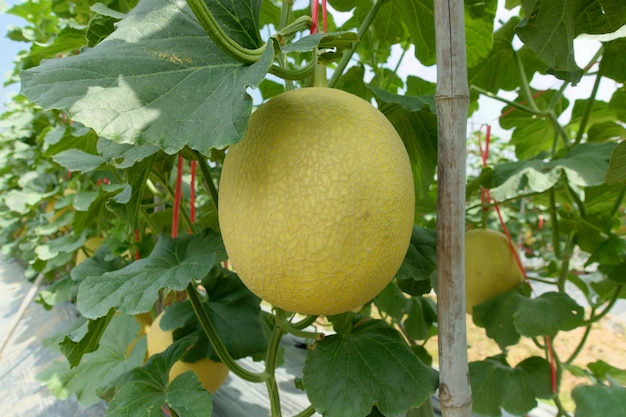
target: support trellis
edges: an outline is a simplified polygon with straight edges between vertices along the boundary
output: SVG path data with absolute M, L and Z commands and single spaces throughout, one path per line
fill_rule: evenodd
M 440 380 L 439 395 L 443 417 L 470 417 L 472 402 L 467 353 L 465 311 L 464 222 L 466 152 L 465 147 L 469 98 L 466 64 L 466 50 L 464 26 L 464 5 L 462 0 L 434 0 L 437 66 L 437 88 L 435 97 L 438 119 L 438 165 L 437 240 L 437 278 Z

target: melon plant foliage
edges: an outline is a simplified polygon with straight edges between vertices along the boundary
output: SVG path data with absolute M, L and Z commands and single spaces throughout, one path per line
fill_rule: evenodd
M 310 403 L 296 414 L 351 417 L 390 416 L 427 409 L 438 385 L 436 361 L 427 344 L 437 333 L 435 258 L 437 127 L 435 85 L 426 68 L 435 64 L 435 32 L 432 0 L 328 0 L 327 32 L 310 35 L 310 2 L 266 0 L 104 0 L 34 0 L 0 8 L 22 21 L 5 35 L 24 46 L 6 83 L 20 86 L 20 92 L 5 103 L 0 119 L 0 239 L 3 259 L 19 258 L 29 280 L 42 273 L 47 284 L 38 297 L 42 314 L 59 303 L 75 303 L 81 316 L 55 347 L 67 357 L 38 376 L 59 397 L 74 393 L 85 406 L 103 399 L 109 402 L 107 416 L 147 416 L 164 406 L 181 417 L 210 415 L 217 398 L 202 389 L 191 373 L 168 382 L 168 368 L 179 359 L 192 361 L 205 357 L 226 362 L 233 377 L 267 384 L 267 412 L 280 417 L 280 389 L 275 377 L 285 334 L 300 338 L 306 348 L 301 375 L 292 382 Z M 626 296 L 626 222 L 624 214 L 626 187 L 626 33 L 626 4 L 621 0 L 509 0 L 465 1 L 468 71 L 472 113 L 481 97 L 507 104 L 487 122 L 500 125 L 506 137 L 493 138 L 487 163 L 479 164 L 477 137 L 484 146 L 484 130 L 468 138 L 467 225 L 501 229 L 492 204 L 481 200 L 481 189 L 489 190 L 528 266 L 530 281 L 474 307 L 472 319 L 502 351 L 469 364 L 475 412 L 483 416 L 526 415 L 540 399 L 552 403 L 561 416 L 604 417 L 621 413 L 626 395 L 624 364 L 579 361 L 576 351 L 559 353 L 558 346 L 568 330 L 583 328 L 580 348 L 586 344 L 588 332 Z M 408 253 L 394 280 L 360 310 L 329 317 L 297 316 L 269 307 L 247 289 L 229 265 L 218 224 L 219 175 L 227 148 L 242 138 L 254 107 L 287 90 L 311 85 L 316 61 L 328 66 L 328 84 L 372 102 L 396 128 L 410 156 L 416 199 L 414 226 Z M 174 331 L 175 344 L 145 362 L 145 337 L 137 320 L 155 316 L 166 306 L 162 329 Z M 507 352 L 523 339 L 533 339 L 544 351 L 514 363 Z M 602 35 L 590 62 L 581 64 L 575 38 Z M 588 378 L 570 393 L 560 386 L 564 374 Z M 242 357 L 262 362 L 263 373 L 247 369 Z M 540 295 L 529 290 L 539 281 L 546 290 Z M 427 67 L 416 71 L 415 60 Z M 578 85 L 592 85 L 581 93 Z

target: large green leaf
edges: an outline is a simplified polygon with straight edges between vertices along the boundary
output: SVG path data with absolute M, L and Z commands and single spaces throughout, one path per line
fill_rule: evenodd
M 114 393 L 105 417 L 160 417 L 164 414 L 161 408 L 166 405 L 172 408 L 179 416 L 192 417 L 206 417 L 211 415 L 212 409 L 212 401 L 211 394 L 203 388 L 195 373 L 188 371 L 176 377 L 173 381 L 169 382 L 169 369 L 184 353 L 191 343 L 197 340 L 193 335 L 175 342 L 164 352 L 151 357 L 143 367 L 134 368 L 125 374 L 116 382 Z
M 604 44 L 604 50 L 602 59 L 600 62 L 600 71 L 602 75 L 611 78 L 620 83 L 626 82 L 626 38 L 619 38 Z
M 610 164 L 608 170 L 606 174 L 606 183 L 610 185 L 622 184 L 626 184 L 626 140 L 617 145 L 613 151 L 610 158 Z
M 184 2 L 172 0 L 143 0 L 120 22 L 116 31 L 94 48 L 84 50 L 80 55 L 47 61 L 22 73 L 22 93 L 46 109 L 64 109 L 74 119 L 92 128 L 99 134 L 119 142 L 139 145 L 150 144 L 157 145 L 168 153 L 175 153 L 187 145 L 208 155 L 211 147 L 222 148 L 241 139 L 246 128 L 253 103 L 245 88 L 256 87 L 262 81 L 273 59 L 271 43 L 261 59 L 254 65 L 243 65 L 227 55 L 211 41 Z M 231 27 L 231 33 L 242 29 Z
M 609 159 L 612 152 L 615 147 L 615 143 L 583 143 L 572 148 L 561 158 L 546 162 L 540 159 L 534 159 L 500 164 L 494 167 L 492 195 L 495 199 L 503 200 L 514 197 L 520 193 L 529 191 L 536 192 L 543 192 L 554 186 L 561 177 L 562 172 L 565 173 L 570 183 L 579 186 L 585 187 L 601 185 L 609 168 Z
M 582 33 L 597 34 L 614 32 L 626 23 L 626 4 L 621 0 L 520 0 L 526 16 L 518 25 L 517 32 L 520 39 L 551 67 L 550 72 L 560 78 L 576 84 L 582 76 L 583 70 L 576 65 L 573 40 Z
M 436 236 L 434 230 L 422 228 L 414 225 L 412 233 L 411 240 L 406 256 L 396 276 L 398 287 L 408 294 L 416 296 L 424 294 L 429 292 L 431 288 L 431 276 L 435 272 L 436 264 Z
M 537 406 L 536 398 L 552 398 L 552 391 L 550 373 L 550 365 L 545 359 L 537 357 L 530 357 L 524 360 L 514 368 L 510 367 L 503 356 L 489 357 L 483 361 L 473 362 L 469 364 L 470 375 L 473 399 L 473 411 L 481 416 L 500 417 L 503 409 L 517 416 L 524 415 Z
M 616 385 L 608 386 L 599 384 L 588 386 L 577 386 L 572 392 L 572 397 L 576 404 L 576 417 L 598 417 L 619 416 L 626 408 L 626 387 Z
M 78 365 L 85 354 L 92 352 L 98 349 L 100 340 L 115 312 L 114 310 L 110 310 L 108 314 L 97 319 L 86 321 L 82 326 L 66 336 L 59 344 L 60 350 L 68 360 L 70 367 L 74 367 Z
M 367 416 L 375 405 L 383 415 L 397 415 L 419 405 L 428 399 L 436 390 L 438 383 L 437 373 L 431 368 L 425 365 L 413 354 L 400 334 L 388 324 L 378 320 L 369 320 L 357 326 L 349 333 L 338 334 L 326 337 L 315 345 L 314 349 L 308 351 L 303 372 L 303 380 L 307 396 L 317 411 L 328 417 L 360 417 Z
M 434 179 L 437 157 L 437 123 L 436 116 L 429 110 L 424 109 L 412 112 L 405 109 L 398 104 L 384 103 L 379 107 L 383 114 L 387 117 L 397 130 L 405 145 L 411 161 L 416 194 L 416 201 L 425 198 Z
M 77 301 L 78 308 L 85 317 L 93 319 L 103 316 L 112 308 L 132 315 L 149 311 L 157 298 L 160 290 L 164 288 L 181 291 L 194 279 L 198 280 L 204 278 L 212 268 L 216 258 L 216 254 L 224 251 L 221 237 L 213 231 L 207 231 L 189 236 L 173 239 L 162 234 L 152 253 L 146 258 L 136 261 L 117 271 L 104 273 L 100 276 L 90 276 L 80 284 Z
M 100 348 L 92 353 L 85 354 L 80 364 L 72 369 L 67 362 L 55 362 L 37 375 L 37 379 L 43 382 L 57 397 L 65 398 L 74 393 L 81 404 L 86 406 L 96 403 L 100 400 L 96 394 L 96 390 L 110 384 L 130 369 L 142 365 L 145 357 L 145 339 L 139 340 L 132 349 L 127 348 L 137 336 L 139 329 L 138 323 L 131 315 L 113 315 L 100 340 Z
M 529 337 L 546 336 L 555 336 L 560 330 L 568 331 L 582 325 L 585 319 L 583 307 L 578 304 L 568 295 L 564 293 L 549 292 L 543 294 L 536 298 L 527 301 L 521 305 L 513 315 L 513 321 L 517 330 L 521 335 Z
M 527 299 L 518 288 L 498 295 L 480 304 L 473 307 L 473 321 L 476 325 L 485 328 L 487 336 L 496 341 L 499 347 L 503 350 L 508 346 L 517 344 L 520 339 L 520 335 L 513 322 L 513 315 Z

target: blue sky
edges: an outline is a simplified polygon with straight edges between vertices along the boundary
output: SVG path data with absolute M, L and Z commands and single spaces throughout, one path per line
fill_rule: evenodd
M 7 95 L 18 91 L 19 87 L 15 84 L 7 87 L 3 86 L 8 74 L 12 71 L 14 58 L 20 50 L 25 49 L 26 45 L 22 43 L 12 41 L 6 37 L 8 29 L 11 25 L 15 26 L 19 26 L 23 24 L 24 20 L 18 17 L 11 15 L 5 13 L 7 9 L 18 2 L 15 0 L 0 0 L 0 75 L 1 79 L 0 90 L 0 103 L 4 104 L 7 100 Z

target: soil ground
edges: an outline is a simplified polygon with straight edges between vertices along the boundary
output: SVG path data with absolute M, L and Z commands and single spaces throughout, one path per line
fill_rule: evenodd
M 626 369 L 626 324 L 607 316 L 599 322 L 594 324 L 583 349 L 572 363 L 585 369 L 588 363 L 602 360 L 620 369 Z M 471 316 L 467 315 L 468 357 L 470 362 L 480 360 L 501 353 L 500 349 L 494 341 L 486 336 L 484 329 L 473 324 Z M 578 345 L 584 333 L 583 327 L 567 332 L 561 332 L 553 342 L 554 349 L 562 360 L 568 358 Z M 513 366 L 532 355 L 544 357 L 544 353 L 530 338 L 522 338 L 519 344 L 508 348 L 508 363 Z M 561 385 L 561 400 L 567 409 L 573 411 L 574 404 L 570 396 L 571 391 L 575 386 L 583 384 L 590 384 L 590 379 L 583 377 L 577 377 L 566 371 L 563 375 Z M 430 353 L 437 355 L 437 337 L 428 341 L 425 346 Z M 437 363 L 436 356 L 433 361 Z

